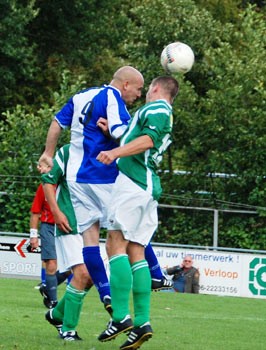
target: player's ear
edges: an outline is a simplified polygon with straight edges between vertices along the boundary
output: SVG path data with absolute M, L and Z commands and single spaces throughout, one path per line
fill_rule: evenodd
M 127 90 L 129 85 L 129 81 L 127 79 L 125 82 L 124 80 L 123 86 L 124 90 Z
M 160 85 L 157 83 L 153 85 L 152 88 L 153 92 L 158 92 L 159 88 L 160 90 Z

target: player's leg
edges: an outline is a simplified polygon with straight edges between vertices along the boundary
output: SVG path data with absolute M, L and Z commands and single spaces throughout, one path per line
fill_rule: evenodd
M 41 248 L 41 259 L 45 262 L 46 270 L 46 284 L 44 288 L 40 287 L 40 292 L 44 297 L 43 301 L 45 306 L 48 308 L 52 308 L 57 302 L 57 279 L 56 275 L 57 267 L 57 263 L 56 259 L 57 259 L 55 246 L 54 229 L 54 225 L 45 223 L 42 223 L 40 228 Z
M 113 339 L 118 335 L 132 329 L 132 322 L 129 309 L 129 301 L 132 282 L 132 276 L 130 263 L 126 251 L 128 242 L 124 238 L 121 231 L 112 230 L 108 232 L 106 246 L 109 258 L 110 268 L 110 283 L 112 299 L 112 305 L 113 311 L 112 320 L 108 325 L 105 331 L 102 332 L 98 338 L 101 341 L 107 341 Z
M 46 269 L 45 262 L 42 261 L 41 274 L 41 283 L 45 285 L 46 281 Z
M 44 288 L 46 283 L 46 272 L 45 263 L 46 262 L 42 261 L 41 266 L 41 274 L 40 276 L 41 282 L 36 285 L 35 288 L 36 289 L 40 289 L 41 287 Z
M 83 240 L 84 244 L 83 253 L 84 262 L 87 268 L 95 286 L 99 293 L 100 299 L 104 304 L 106 308 L 111 312 L 110 297 L 110 286 L 103 260 L 100 253 L 99 240 L 99 235 L 100 227 L 106 227 L 107 207 L 109 203 L 112 184 L 105 185 L 105 184 L 98 185 L 84 184 L 72 182 L 68 182 L 72 202 L 75 212 L 78 224 L 83 236 Z
M 66 281 L 71 274 L 71 273 L 70 269 L 69 271 L 61 272 L 58 270 L 56 272 L 57 284 L 58 286 L 65 281 Z
M 50 260 L 46 260 L 46 292 L 48 296 L 51 303 L 54 304 L 57 302 L 57 278 L 56 274 L 57 268 L 57 260 L 55 259 L 48 259 Z
M 147 322 L 149 322 L 150 313 L 151 279 L 149 268 L 144 256 L 144 247 L 137 243 L 129 242 L 128 249 L 128 253 L 130 260 L 132 270 L 133 280 L 132 291 L 133 289 L 133 298 L 135 318 L 134 319 L 134 326 L 138 327 Z
M 123 218 L 124 236 L 128 238 L 129 242 L 127 250 L 131 264 L 133 280 L 132 286 L 134 310 L 134 326 L 129 335 L 125 343 L 121 345 L 120 349 L 137 349 L 141 344 L 152 336 L 153 332 L 150 323 L 150 308 L 151 286 L 151 276 L 149 267 L 145 258 L 144 247 L 149 243 L 154 232 L 158 224 L 157 208 L 158 204 L 149 193 L 143 190 L 132 182 L 129 178 L 125 183 L 127 189 L 129 186 L 131 190 L 127 190 L 130 201 L 130 206 L 126 211 L 131 220 Z
M 128 249 L 128 253 L 130 258 L 132 271 L 133 281 L 132 289 L 133 293 L 134 315 L 134 326 L 129 335 L 126 341 L 119 349 L 135 349 L 139 347 L 145 341 L 152 337 L 153 332 L 150 323 L 150 308 L 151 286 L 151 277 L 149 269 L 148 264 L 144 257 L 144 247 L 137 243 L 129 242 Z
M 55 308 L 46 314 L 46 318 L 49 323 L 56 327 L 59 332 L 62 339 L 67 340 L 81 340 L 76 331 L 80 316 L 83 300 L 89 289 L 92 285 L 92 281 L 84 264 L 82 253 L 83 241 L 81 235 L 78 234 L 74 235 L 68 234 L 70 235 L 63 235 L 55 238 L 56 248 L 58 259 L 58 266 L 60 271 L 71 270 L 73 271 L 73 277 L 70 284 L 67 286 L 66 291 L 62 299 L 58 303 Z
M 61 338 L 65 340 L 79 340 L 81 339 L 76 332 L 76 328 L 79 322 L 83 301 L 89 290 L 93 284 L 88 274 L 88 272 L 84 264 L 73 267 L 73 277 L 71 283 L 67 286 L 65 294 L 62 298 L 58 303 L 55 308 L 51 310 L 46 314 L 46 318 L 49 323 L 56 327 L 58 331 Z
M 83 253 L 84 262 L 90 274 L 94 284 L 98 291 L 101 301 L 106 305 L 107 309 L 111 309 L 110 300 L 110 287 L 109 282 L 103 260 L 100 253 L 99 240 L 99 223 L 94 223 L 91 227 L 83 232 L 83 240 L 84 244 Z
M 149 267 L 152 280 L 151 288 L 155 291 L 161 290 L 168 289 L 172 288 L 173 284 L 172 280 L 167 279 L 162 272 L 162 270 L 158 260 L 150 243 L 145 247 L 145 259 L 147 260 Z
M 138 208 L 139 204 L 139 199 L 137 194 L 139 191 L 144 192 L 140 187 L 136 185 L 124 175 L 119 174 L 114 185 L 112 196 L 112 204 L 109 208 L 108 212 L 109 224 L 109 228 L 106 246 L 110 264 L 110 280 L 112 301 L 113 313 L 113 319 L 104 332 L 102 332 L 98 338 L 101 342 L 115 338 L 119 334 L 133 327 L 131 319 L 129 315 L 129 297 L 132 286 L 132 272 L 131 267 L 127 253 L 127 247 L 130 240 L 134 241 L 137 237 L 135 234 L 139 219 L 139 213 L 144 212 Z M 145 260 L 147 272 L 148 270 L 148 278 L 150 281 L 150 275 L 147 263 Z M 142 252 L 142 261 L 144 258 L 144 252 Z
M 93 284 L 91 280 L 85 265 L 81 264 L 79 265 L 73 266 L 73 277 L 71 283 L 67 286 L 65 296 L 64 315 L 63 319 L 63 323 L 61 331 L 61 337 L 66 340 L 79 340 L 76 330 L 78 324 L 83 303 L 83 301 L 89 289 Z

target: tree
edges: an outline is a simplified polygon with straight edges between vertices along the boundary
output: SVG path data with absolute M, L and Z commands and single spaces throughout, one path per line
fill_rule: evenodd
M 121 2 L 117 0 L 86 1 L 82 0 L 77 1 L 65 0 L 50 1 L 36 0 L 35 5 L 38 10 L 38 15 L 29 25 L 29 30 L 31 34 L 29 38 L 32 44 L 36 46 L 36 58 L 41 69 L 37 78 L 35 85 L 40 93 L 35 96 L 35 103 L 41 103 L 47 100 L 51 95 L 51 90 L 58 90 L 60 84 L 61 74 L 64 69 L 67 69 L 73 73 L 73 80 L 78 75 L 83 75 L 88 82 L 93 85 L 103 84 L 109 81 L 111 73 L 122 64 L 120 53 L 120 45 L 127 33 L 127 24 L 128 20 L 121 8 L 127 4 L 127 0 L 121 7 Z
M 174 107 L 175 116 L 174 143 L 171 147 L 170 160 L 162 164 L 163 186 L 166 194 L 162 200 L 176 204 L 185 204 L 230 208 L 230 204 L 237 205 L 264 206 L 266 165 L 265 156 L 265 85 L 266 67 L 263 63 L 265 55 L 265 22 L 262 15 L 256 12 L 252 6 L 240 13 L 235 23 L 223 23 L 216 19 L 205 9 L 197 7 L 193 1 L 172 1 L 148 0 L 143 3 L 137 2 L 131 11 L 133 35 L 126 46 L 132 62 L 136 62 L 145 73 L 146 81 L 162 71 L 158 64 L 161 51 L 166 44 L 175 41 L 183 41 L 192 46 L 196 57 L 196 63 L 191 72 L 184 76 L 177 76 L 181 86 L 179 96 Z M 185 226 L 179 227 L 180 232 L 187 232 L 193 221 L 198 231 L 204 232 L 204 225 L 194 215 L 189 217 Z M 240 232 L 252 227 L 240 217 L 235 226 L 234 233 Z M 180 216 L 175 216 L 162 227 L 164 234 L 166 227 L 177 227 Z M 258 218 L 259 224 L 254 234 L 263 233 L 264 216 Z M 176 176 L 171 171 L 163 172 L 170 169 L 183 170 L 187 175 L 182 177 Z M 216 178 L 215 173 L 229 174 L 225 177 Z M 224 229 L 229 229 L 230 219 Z M 199 193 L 206 193 L 204 200 Z
M 24 103 L 27 95 L 32 93 L 29 90 L 29 86 L 32 82 L 36 73 L 36 61 L 34 55 L 34 44 L 29 44 L 27 26 L 37 15 L 37 12 L 34 8 L 34 0 L 27 1 L 26 5 L 21 4 L 21 1 L 13 0 L 1 0 L 0 27 L 0 72 L 1 78 L 0 83 L 1 97 L 2 95 L 1 102 L 0 113 L 9 107 L 18 103 Z
M 60 108 L 72 94 L 84 86 L 76 77 L 80 76 L 91 85 L 108 82 L 115 69 L 124 64 L 130 64 L 143 71 L 147 87 L 155 76 L 166 74 L 160 64 L 160 55 L 163 48 L 172 41 L 182 41 L 189 44 L 195 52 L 196 62 L 192 70 L 185 75 L 176 75 L 180 85 L 179 95 L 174 105 L 174 122 L 173 143 L 164 162 L 160 166 L 164 191 L 161 203 L 218 208 L 251 207 L 259 212 L 256 218 L 225 215 L 220 216 L 222 244 L 229 246 L 231 244 L 260 248 L 265 236 L 265 133 L 265 39 L 265 23 L 262 10 L 249 6 L 242 11 L 240 1 L 221 0 L 217 9 L 215 0 L 208 2 L 185 0 L 146 0 L 106 1 L 46 1 L 36 0 L 35 7 L 39 12 L 27 20 L 28 38 L 23 23 L 24 17 L 19 18 L 24 40 L 19 52 L 27 51 L 33 62 L 38 62 L 39 70 L 33 70 L 36 79 L 30 88 L 32 105 L 15 106 L 4 114 L 5 123 L 0 123 L 0 138 L 3 145 L 0 160 L 0 173 L 6 180 L 0 188 L 3 193 L 7 187 L 10 217 L 16 218 L 15 212 L 24 217 L 26 204 L 21 205 L 9 196 L 19 188 L 22 195 L 25 191 L 26 183 L 14 183 L 14 176 L 37 176 L 35 164 L 44 143 L 48 125 L 54 112 Z M 161 241 L 211 244 L 212 218 L 195 212 L 160 210 L 161 225 L 157 234 Z M 18 80 L 20 72 L 13 72 L 18 83 L 21 100 L 27 100 L 27 96 L 21 87 L 26 81 L 25 76 Z M 9 2 L 14 7 L 26 11 L 22 0 Z M 61 75 L 66 66 L 71 73 Z M 22 228 L 18 220 L 16 229 Z M 1 24 L 7 20 L 2 17 Z M 221 10 L 228 5 L 227 11 Z M 144 102 L 144 98 L 135 107 Z M 16 157 L 16 165 L 12 158 Z
M 48 128 L 54 115 L 62 106 L 67 100 L 71 94 L 84 87 L 85 83 L 81 77 L 76 77 L 76 83 L 71 85 L 69 81 L 71 75 L 66 70 L 62 75 L 62 83 L 59 92 L 53 92 L 54 105 L 52 107 L 47 104 L 43 104 L 37 112 L 33 111 L 28 111 L 28 108 L 18 104 L 15 108 L 4 113 L 4 120 L 0 122 L 1 155 L 0 158 L 0 198 L 1 208 L 5 208 L 5 210 L 0 210 L 0 230 L 6 231 L 25 232 L 29 229 L 29 212 L 35 192 L 41 180 L 40 175 L 37 170 L 37 162 L 40 156 L 43 151 Z M 58 147 L 69 142 L 69 133 L 64 132 L 59 140 Z

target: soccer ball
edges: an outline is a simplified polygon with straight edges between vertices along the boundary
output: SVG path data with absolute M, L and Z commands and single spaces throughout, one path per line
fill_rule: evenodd
M 161 64 L 164 69 L 169 73 L 186 73 L 190 71 L 194 63 L 194 55 L 193 51 L 190 46 L 184 43 L 180 42 L 175 42 L 166 46 L 163 50 L 161 54 Z

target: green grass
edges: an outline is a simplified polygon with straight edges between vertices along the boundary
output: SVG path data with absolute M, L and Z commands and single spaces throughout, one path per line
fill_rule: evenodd
M 206 295 L 196 295 L 158 292 L 160 293 L 152 293 L 151 321 L 154 332 L 153 338 L 142 345 L 141 350 L 164 350 L 168 349 L 201 350 L 266 350 L 266 333 L 265 329 L 266 305 L 264 300 L 232 297 L 222 297 Z M 56 330 L 44 320 L 44 315 L 47 310 L 42 304 L 42 300 L 38 291 L 34 289 L 37 281 L 0 278 L 0 350 L 7 350 L 87 350 L 110 350 L 117 349 L 126 339 L 126 335 L 121 335 L 114 340 L 106 343 L 101 343 L 96 339 L 108 321 L 108 315 L 99 301 L 98 295 L 94 287 L 85 299 L 78 330 L 79 335 L 83 338 L 83 342 L 65 342 L 58 338 Z M 59 287 L 59 296 L 64 293 L 65 285 Z

